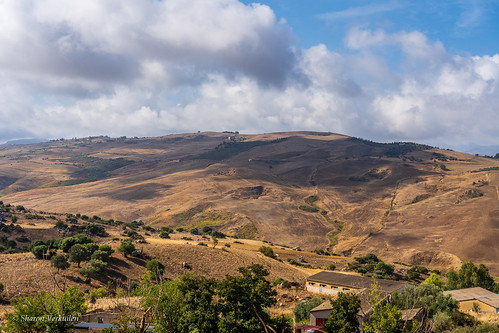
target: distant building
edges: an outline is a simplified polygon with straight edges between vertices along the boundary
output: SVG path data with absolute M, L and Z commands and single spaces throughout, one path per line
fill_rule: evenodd
M 362 323 L 368 319 L 372 312 L 372 309 L 369 303 L 369 293 L 371 289 L 371 285 L 377 282 L 381 296 L 388 302 L 391 298 L 392 294 L 396 291 L 402 292 L 409 284 L 397 281 L 377 279 L 335 272 L 323 271 L 306 278 L 306 290 L 311 292 L 323 294 L 332 295 L 334 300 L 339 292 L 351 292 L 356 294 L 359 298 L 361 302 L 361 306 L 357 316 L 359 323 L 359 328 L 362 333 Z M 297 326 L 295 332 L 305 332 L 309 331 L 318 332 L 323 332 L 322 328 L 333 308 L 329 300 L 327 300 L 310 311 L 310 325 Z M 406 317 L 415 317 L 421 313 L 421 311 L 406 312 Z
M 391 280 L 377 279 L 335 272 L 323 271 L 306 278 L 306 290 L 312 292 L 333 295 L 339 292 L 359 292 L 365 289 L 370 289 L 372 284 L 376 282 L 379 284 L 380 292 L 392 295 L 394 291 L 398 291 L 402 292 L 406 286 L 410 286 L 406 283 Z
M 479 311 L 483 312 L 499 314 L 499 295 L 480 287 L 475 287 L 469 288 L 455 290 L 445 291 L 444 292 L 445 295 L 450 295 L 459 302 L 459 310 L 465 312 L 471 311 L 478 306 Z

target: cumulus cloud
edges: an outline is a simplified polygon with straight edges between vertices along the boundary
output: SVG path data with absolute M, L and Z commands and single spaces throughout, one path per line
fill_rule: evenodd
M 371 30 L 365 26 L 352 28 L 345 37 L 346 52 L 336 52 L 321 44 L 300 50 L 287 23 L 277 20 L 271 8 L 259 4 L 245 5 L 235 0 L 189 1 L 110 0 L 77 2 L 66 0 L 7 0 L 0 3 L 0 80 L 3 88 L 0 92 L 0 141 L 29 137 L 52 138 L 97 135 L 145 136 L 187 131 L 232 129 L 250 133 L 291 130 L 315 130 L 332 131 L 378 140 L 412 140 L 441 145 L 476 142 L 493 145 L 499 139 L 494 125 L 499 122 L 499 116 L 494 106 L 499 103 L 499 55 L 481 56 L 460 56 L 449 53 L 441 42 L 429 40 L 422 32 Z M 386 53 L 397 54 L 400 59 L 387 60 Z

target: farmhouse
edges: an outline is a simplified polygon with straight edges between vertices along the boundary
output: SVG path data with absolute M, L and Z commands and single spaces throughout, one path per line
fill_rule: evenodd
M 306 278 L 306 290 L 312 292 L 333 295 L 337 294 L 339 292 L 360 292 L 364 289 L 370 289 L 372 284 L 376 282 L 379 284 L 380 292 L 391 295 L 396 291 L 402 292 L 408 284 L 396 281 L 377 279 L 335 272 L 323 271 Z
M 450 295 L 458 301 L 459 305 L 459 310 L 465 312 L 475 310 L 482 312 L 494 313 L 499 314 L 499 295 L 491 292 L 483 288 L 477 287 L 461 289 L 456 290 L 444 291 L 444 295 Z

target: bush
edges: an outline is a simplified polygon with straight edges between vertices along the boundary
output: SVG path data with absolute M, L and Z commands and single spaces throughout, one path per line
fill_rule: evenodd
M 97 250 L 91 255 L 91 259 L 97 259 L 107 263 L 110 261 L 110 256 L 108 252 L 99 250 Z
M 103 251 L 108 253 L 108 256 L 111 256 L 112 253 L 114 253 L 114 251 L 110 245 L 106 244 L 102 245 L 99 248 L 100 251 Z
M 278 278 L 274 280 L 273 285 L 274 287 L 283 283 L 287 283 L 288 281 L 282 278 Z
M 310 319 L 310 310 L 311 310 L 316 307 L 323 303 L 323 299 L 316 297 L 312 299 L 307 301 L 303 301 L 301 302 L 295 307 L 294 312 L 296 322 L 308 322 Z
M 99 276 L 105 274 L 107 266 L 107 263 L 97 259 L 91 259 L 87 265 L 79 269 L 80 274 L 86 277 L 94 277 L 94 278 Z
M 135 251 L 135 247 L 134 245 L 130 239 L 124 239 L 126 240 L 122 240 L 118 250 L 119 251 L 123 253 L 126 258 L 128 256 L 126 255 L 130 255 Z
M 275 257 L 273 249 L 270 247 L 265 246 L 261 246 L 259 249 L 259 253 L 260 252 L 266 256 L 272 258 L 274 258 Z
M 58 272 L 59 272 L 60 269 L 64 270 L 70 267 L 70 265 L 66 256 L 67 255 L 61 254 L 55 254 L 51 259 L 51 265 L 56 268 L 57 268 Z
M 336 267 L 335 264 L 329 264 L 326 268 L 326 270 L 334 271 Z
M 200 234 L 198 229 L 197 228 L 193 228 L 189 230 L 190 233 L 194 235 L 198 235 Z
M 184 230 L 184 228 L 180 227 L 175 229 L 177 230 L 175 231 L 179 232 L 183 232 Z
M 231 244 L 229 243 L 225 243 L 224 246 L 228 248 L 232 247 L 231 246 Z
M 94 304 L 95 303 L 97 299 L 102 298 L 108 297 L 109 295 L 108 291 L 102 287 L 90 291 L 89 295 L 89 299 L 90 303 Z
M 80 267 L 81 260 L 82 261 L 84 261 L 89 259 L 91 254 L 90 253 L 84 245 L 79 244 L 75 244 L 70 248 L 69 253 L 69 261 L 77 263 L 78 267 Z
M 202 246 L 206 246 L 207 248 L 208 245 L 202 242 L 200 242 L 196 245 Z
M 64 238 L 60 243 L 60 249 L 62 249 L 65 253 L 69 252 L 70 248 L 77 243 L 73 237 L 67 237 L 69 238 Z
M 169 233 L 168 232 L 163 230 L 162 232 L 161 230 L 159 237 L 165 239 L 170 239 Z
M 35 256 L 37 259 L 41 259 L 47 254 L 48 248 L 46 245 L 37 245 L 32 248 L 31 251 Z
M 152 273 L 154 277 L 158 280 L 160 279 L 164 272 L 165 267 L 164 266 L 158 259 L 151 259 L 146 265 L 147 270 Z

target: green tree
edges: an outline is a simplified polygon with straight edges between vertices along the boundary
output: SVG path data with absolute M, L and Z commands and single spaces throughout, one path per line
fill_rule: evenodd
M 106 273 L 107 263 L 102 261 L 102 260 L 97 259 L 93 259 L 89 261 L 87 265 L 79 269 L 80 274 L 81 274 L 86 277 L 91 277 L 96 278 Z
M 360 300 L 358 296 L 352 293 L 344 293 L 340 292 L 335 300 L 331 300 L 331 304 L 333 308 L 324 325 L 324 330 L 328 333 L 355 333 L 360 332 L 359 327 L 359 323 L 357 318 L 357 314 L 360 309 Z
M 219 312 L 214 300 L 217 283 L 213 280 L 205 277 L 187 274 L 178 279 L 178 287 L 183 296 L 184 304 L 183 306 L 184 314 L 179 322 L 180 327 L 183 332 L 192 332 L 209 333 L 218 331 L 217 325 Z
M 84 314 L 86 311 L 85 301 L 83 292 L 80 292 L 77 287 L 72 287 L 63 292 L 59 292 L 54 295 L 43 291 L 36 295 L 23 297 L 20 297 L 12 301 L 15 311 L 6 315 L 7 319 L 7 323 L 4 328 L 6 332 L 10 333 L 33 332 L 69 332 L 75 323 L 78 322 L 78 317 Z M 38 320 L 26 320 L 25 317 L 38 318 Z M 53 320 L 58 318 L 63 318 L 66 320 Z
M 459 277 L 457 273 L 452 269 L 451 269 L 446 273 L 445 278 L 446 276 L 446 283 L 445 288 L 448 290 L 452 290 L 460 288 L 459 284 Z
M 99 246 L 99 250 L 102 251 L 107 252 L 110 257 L 114 251 L 111 246 L 111 245 L 106 244 Z
M 444 283 L 436 273 L 432 273 L 427 279 L 423 281 L 423 283 L 431 285 L 434 285 L 440 288 L 443 288 Z
M 430 318 L 434 317 L 438 313 L 454 313 L 458 308 L 458 302 L 450 295 L 444 295 L 441 288 L 432 284 L 423 283 L 416 287 L 406 287 L 403 293 L 395 292 L 392 299 L 394 305 L 401 309 L 423 308 L 427 316 Z
M 218 293 L 221 316 L 219 323 L 219 329 L 221 333 L 230 332 L 238 332 L 259 333 L 263 331 L 268 332 L 270 326 L 272 328 L 273 320 L 268 311 L 268 307 L 272 306 L 276 302 L 275 297 L 277 293 L 266 279 L 269 273 L 263 266 L 254 264 L 246 268 L 239 268 L 240 276 L 228 276 L 219 284 Z
M 110 257 L 108 252 L 99 250 L 97 250 L 91 255 L 91 259 L 97 259 L 107 263 L 111 262 L 110 261 Z
M 218 245 L 219 241 L 217 237 L 216 236 L 212 236 L 213 244 L 213 248 L 214 248 Z
M 122 240 L 120 246 L 118 247 L 118 251 L 122 252 L 126 258 L 129 254 L 130 255 L 135 251 L 135 247 L 131 239 L 124 239 L 126 240 Z
M 77 243 L 73 237 L 68 237 L 66 238 L 65 238 L 59 243 L 60 247 L 63 251 L 63 252 L 68 253 L 71 247 Z
M 61 254 L 57 254 L 51 258 L 51 265 L 56 268 L 58 273 L 60 269 L 64 270 L 70 267 L 70 265 L 66 256 L 67 255 Z
M 306 300 L 301 302 L 295 307 L 294 312 L 296 322 L 305 322 L 310 320 L 310 310 L 311 310 L 324 302 L 323 301 L 322 299 L 317 297 L 314 297 L 314 298 L 310 300 Z
M 69 253 L 69 261 L 77 263 L 78 269 L 80 266 L 81 261 L 84 261 L 89 259 L 89 252 L 85 246 L 80 244 L 75 244 L 70 248 Z
M 369 301 L 373 311 L 368 321 L 363 323 L 364 331 L 370 333 L 402 333 L 402 314 L 398 307 L 388 302 L 386 298 L 381 295 L 379 288 L 379 284 L 377 282 L 371 286 Z
M 259 248 L 259 252 L 260 252 L 266 256 L 269 257 L 274 258 L 274 252 L 272 248 L 267 246 L 262 246 Z
M 32 248 L 31 251 L 35 256 L 37 259 L 41 259 L 45 257 L 47 255 L 48 251 L 48 247 L 45 245 L 37 245 Z
M 161 279 L 163 275 L 165 267 L 164 266 L 158 259 L 152 259 L 146 264 L 146 268 L 152 275 L 158 283 Z

